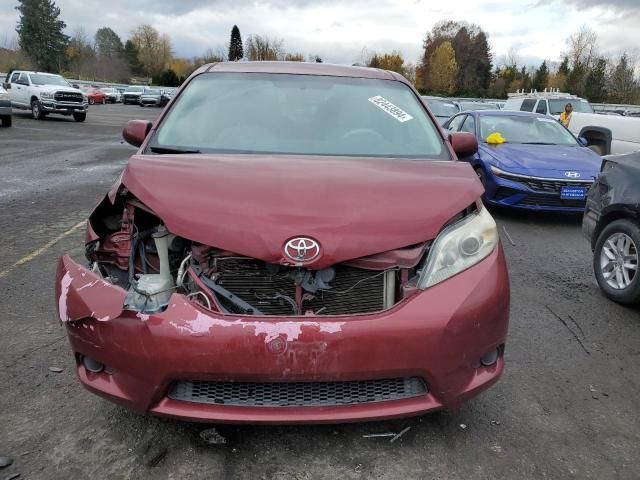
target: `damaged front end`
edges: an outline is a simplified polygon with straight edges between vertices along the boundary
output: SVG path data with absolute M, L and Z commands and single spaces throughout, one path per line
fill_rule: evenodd
M 126 292 L 122 308 L 146 314 L 159 312 L 166 308 L 173 293 L 178 293 L 201 308 L 224 314 L 251 316 L 326 316 L 367 314 L 387 310 L 416 292 L 417 273 L 427 254 L 430 241 L 366 257 L 351 260 L 317 270 L 295 265 L 283 258 L 282 263 L 271 263 L 182 238 L 169 232 L 160 218 L 123 188 L 113 204 L 107 197 L 98 207 L 89 219 L 86 254 L 92 272 L 109 284 L 119 287 Z

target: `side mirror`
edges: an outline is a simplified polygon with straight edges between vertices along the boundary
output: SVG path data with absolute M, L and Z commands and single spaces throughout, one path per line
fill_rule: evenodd
M 581 146 L 585 147 L 588 146 L 588 142 L 586 138 L 584 137 L 578 137 L 578 142 L 579 142 Z
M 132 146 L 139 147 L 144 141 L 152 126 L 151 122 L 144 120 L 129 120 L 124 128 L 122 135 L 124 140 Z
M 454 151 L 458 157 L 463 157 L 472 155 L 476 153 L 478 149 L 478 144 L 477 140 L 473 134 L 466 132 L 458 132 L 449 134 L 449 140 Z
M 3 84 L 2 85 L 5 90 L 7 90 L 11 89 L 11 84 L 8 82 L 3 82 Z

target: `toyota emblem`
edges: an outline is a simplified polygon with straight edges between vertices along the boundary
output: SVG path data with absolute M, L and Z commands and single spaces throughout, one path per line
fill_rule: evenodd
M 320 255 L 320 245 L 314 240 L 307 237 L 296 237 L 291 239 L 285 244 L 284 251 L 284 256 L 296 263 L 304 263 L 312 261 Z
M 571 178 L 580 178 L 580 176 L 581 176 L 579 172 L 571 171 L 567 171 L 564 173 L 566 177 Z

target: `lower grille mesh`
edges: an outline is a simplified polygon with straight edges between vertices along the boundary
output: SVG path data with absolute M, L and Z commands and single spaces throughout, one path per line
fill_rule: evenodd
M 350 405 L 371 403 L 404 399 L 423 395 L 427 393 L 427 389 L 423 381 L 418 376 L 377 380 L 330 382 L 284 382 L 266 383 L 232 382 L 182 381 L 174 383 L 169 394 L 169 398 L 188 402 L 235 406 L 258 407 L 304 407 Z

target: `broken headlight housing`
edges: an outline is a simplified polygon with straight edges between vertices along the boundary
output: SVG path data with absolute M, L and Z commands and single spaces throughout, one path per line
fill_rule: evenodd
M 447 227 L 439 234 L 429 252 L 425 265 L 420 274 L 418 282 L 418 288 L 425 289 L 435 285 L 467 269 L 485 259 L 495 248 L 498 242 L 498 235 L 495 221 L 485 207 L 480 210 Z

